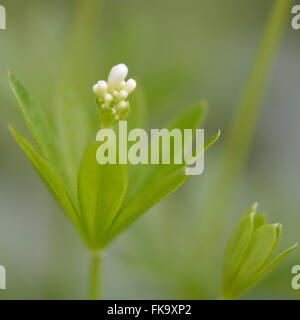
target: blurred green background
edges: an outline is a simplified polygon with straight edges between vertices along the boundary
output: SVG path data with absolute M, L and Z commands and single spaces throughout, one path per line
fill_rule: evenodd
M 80 239 L 39 178 L 29 161 L 10 135 L 6 124 L 13 122 L 25 133 L 25 127 L 15 99 L 8 85 L 6 71 L 8 67 L 21 79 L 37 103 L 45 109 L 50 108 L 57 80 L 64 72 L 86 97 L 86 108 L 96 108 L 90 85 L 105 77 L 112 66 L 123 61 L 129 66 L 130 76 L 136 78 L 145 91 L 148 105 L 148 125 L 157 128 L 181 109 L 202 98 L 209 100 L 209 114 L 205 126 L 207 137 L 221 129 L 222 137 L 206 154 L 205 174 L 190 179 L 185 186 L 152 209 L 124 234 L 117 239 L 105 254 L 103 276 L 104 299 L 137 299 L 172 298 L 212 299 L 219 298 L 222 256 L 231 231 L 244 211 L 255 201 L 259 202 L 261 210 L 266 211 L 269 222 L 282 222 L 283 228 L 282 248 L 300 240 L 299 226 L 300 218 L 298 205 L 300 173 L 298 167 L 300 154 L 299 141 L 299 81 L 300 31 L 293 31 L 288 24 L 272 72 L 250 154 L 230 212 L 205 213 L 201 209 L 204 198 L 214 196 L 207 192 L 216 171 L 216 164 L 249 72 L 273 1 L 269 0 L 150 0 L 84 0 L 78 1 L 80 7 L 76 10 L 77 1 L 1 0 L 7 11 L 7 30 L 0 31 L 0 262 L 7 269 L 7 290 L 0 290 L 0 299 L 83 299 L 87 298 L 88 256 Z M 300 254 L 297 250 L 260 284 L 243 297 L 247 299 L 298 299 L 300 293 L 291 288 L 291 267 L 300 263 Z M 219 240 L 211 239 L 215 225 L 223 232 Z M 206 230 L 205 235 L 197 234 L 204 222 Z M 74 26 L 74 11 L 82 25 Z M 77 60 L 69 61 L 71 52 L 76 52 Z M 205 252 L 214 252 L 206 259 Z M 73 41 L 68 40 L 73 29 Z

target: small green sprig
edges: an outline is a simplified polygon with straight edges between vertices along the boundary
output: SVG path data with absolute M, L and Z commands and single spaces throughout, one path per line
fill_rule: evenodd
M 54 115 L 50 118 L 38 107 L 34 104 L 26 90 L 13 74 L 9 71 L 9 82 L 18 102 L 25 121 L 36 144 L 36 147 L 11 125 L 9 129 L 34 166 L 45 183 L 78 231 L 91 253 L 92 262 L 91 275 L 91 296 L 94 300 L 99 297 L 99 286 L 100 252 L 104 250 L 112 240 L 132 224 L 146 211 L 172 193 L 185 183 L 188 177 L 185 173 L 186 164 L 165 166 L 159 165 L 150 165 L 146 167 L 115 164 L 100 165 L 96 160 L 96 152 L 97 146 L 95 141 L 79 144 L 74 135 L 80 126 L 87 127 L 89 132 L 96 137 L 97 129 L 90 127 L 88 123 L 83 122 L 88 111 L 87 107 L 72 109 L 75 105 L 64 101 L 58 105 L 64 115 L 60 117 Z M 123 65 L 118 65 L 116 69 L 112 69 L 107 86 L 103 86 L 104 82 L 97 83 L 93 88 L 100 111 L 102 126 L 111 126 L 126 116 L 129 111 L 129 104 L 126 99 L 128 94 L 135 90 L 135 82 L 130 80 L 123 82 L 128 72 Z M 188 108 L 168 126 L 169 130 L 175 126 L 183 132 L 186 128 L 195 129 L 201 124 L 204 118 L 206 106 L 204 102 L 200 102 Z M 139 113 L 140 103 L 135 103 L 132 118 L 128 117 L 129 127 L 139 125 L 137 118 L 133 115 Z M 219 137 L 219 133 L 207 141 L 201 152 L 210 147 Z M 74 157 L 73 149 L 81 147 L 78 157 Z M 110 100 L 109 105 L 102 108 L 105 99 Z M 72 157 L 66 156 L 68 149 L 72 150 Z M 126 112 L 122 109 L 123 101 L 126 105 Z M 106 115 L 107 107 L 113 111 Z M 108 98 L 107 94 L 114 96 L 112 100 Z M 68 140 L 62 139 L 69 136 Z M 111 91 L 113 87 L 116 92 Z
M 73 178 L 76 186 L 76 193 L 71 193 L 68 182 L 61 173 L 59 160 L 61 157 L 55 127 L 49 123 L 48 119 L 32 101 L 24 88 L 10 71 L 9 78 L 10 84 L 19 102 L 24 118 L 37 146 L 38 150 L 20 133 L 13 126 L 9 126 L 13 135 L 27 155 L 42 178 L 80 233 L 88 247 L 94 252 L 104 248 L 120 233 L 134 222 L 138 217 L 178 188 L 187 180 L 184 169 L 187 164 L 166 166 L 150 165 L 146 168 L 145 167 L 116 164 L 100 165 L 96 160 L 97 142 L 89 143 L 86 147 L 76 174 Z M 205 104 L 201 102 L 188 109 L 174 121 L 176 127 L 182 131 L 186 128 L 195 128 L 203 121 Z M 206 142 L 203 152 L 219 138 L 219 133 Z M 138 181 L 138 176 L 143 177 L 143 181 Z
M 273 256 L 279 244 L 282 231 L 282 225 L 277 223 L 275 224 L 267 224 L 264 213 L 256 214 L 257 204 L 254 204 L 243 217 L 233 233 L 229 242 L 224 259 L 223 272 L 222 297 L 225 299 L 235 299 L 243 294 L 270 272 L 292 251 L 296 248 L 297 244 L 294 245 L 273 258 Z

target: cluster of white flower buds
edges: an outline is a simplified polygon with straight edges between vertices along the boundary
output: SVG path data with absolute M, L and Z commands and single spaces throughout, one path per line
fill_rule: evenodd
M 119 64 L 114 66 L 110 72 L 107 82 L 102 80 L 93 86 L 93 91 L 97 98 L 97 102 L 98 106 L 99 106 L 102 124 L 106 127 L 110 127 L 114 125 L 117 121 L 126 119 L 130 111 L 130 107 L 129 103 L 127 99 L 130 93 L 134 91 L 136 87 L 136 81 L 132 79 L 125 81 L 125 79 L 128 73 L 128 67 L 124 64 Z

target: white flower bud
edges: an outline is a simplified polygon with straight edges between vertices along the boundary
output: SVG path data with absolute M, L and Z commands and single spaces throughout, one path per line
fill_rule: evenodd
M 109 74 L 107 82 L 102 80 L 93 86 L 93 91 L 97 98 L 96 100 L 101 113 L 103 116 L 101 119 L 105 127 L 110 127 L 116 123 L 117 121 L 126 119 L 130 111 L 130 105 L 127 99 L 129 94 L 135 90 L 136 86 L 136 81 L 132 79 L 125 81 L 128 73 L 128 67 L 124 64 L 118 64 L 112 68 Z
M 107 102 L 111 102 L 113 100 L 113 96 L 111 94 L 107 93 L 106 93 L 104 97 L 104 100 Z
M 98 84 L 95 84 L 93 87 L 93 91 L 96 96 L 97 94 Z
M 112 94 L 115 98 L 116 97 L 118 96 L 119 92 L 120 91 L 114 90 L 113 89 Z
M 98 80 L 97 86 L 98 84 L 98 89 L 104 91 L 102 92 L 107 91 L 108 87 L 108 85 L 106 81 L 102 80 L 100 80 L 99 82 Z
M 127 108 L 128 106 L 128 102 L 126 101 L 120 101 L 118 105 L 117 106 L 118 110 L 122 110 Z
M 111 71 L 108 77 L 108 82 L 109 86 L 114 87 L 120 86 L 125 79 L 128 73 L 128 69 L 126 65 L 124 64 L 119 64 L 115 66 L 114 66 Z
M 95 85 L 93 86 L 93 90 L 95 95 L 99 97 L 103 97 L 105 94 L 108 88 L 108 86 L 106 82 L 107 81 L 100 81 Z
M 108 109 L 110 109 L 109 103 L 105 102 L 107 103 L 103 103 L 101 106 L 101 107 L 103 110 Z
M 128 94 L 129 94 L 135 90 L 136 86 L 136 81 L 133 79 L 129 79 L 126 83 L 124 87 L 124 90 L 126 90 Z
M 128 94 L 126 90 L 121 90 L 118 94 L 117 96 L 119 100 L 123 100 L 127 99 L 128 95 Z

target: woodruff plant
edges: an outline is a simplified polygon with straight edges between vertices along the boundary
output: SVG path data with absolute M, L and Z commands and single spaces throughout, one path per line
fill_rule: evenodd
M 148 209 L 174 191 L 184 183 L 188 177 L 184 173 L 184 165 L 180 166 L 170 165 L 166 166 L 98 165 L 95 156 L 97 145 L 93 143 L 97 129 L 87 121 L 87 106 L 76 98 L 76 90 L 69 90 L 63 87 L 54 106 L 56 112 L 47 117 L 42 110 L 34 105 L 27 92 L 13 74 L 9 71 L 9 81 L 18 101 L 28 127 L 36 143 L 37 149 L 12 126 L 10 128 L 17 141 L 23 149 L 84 240 L 91 253 L 92 258 L 91 281 L 91 299 L 99 298 L 99 284 L 100 254 L 114 238 L 129 226 Z M 205 241 L 195 241 L 187 245 L 192 246 L 191 264 L 198 271 L 191 278 L 202 275 L 207 279 L 206 272 L 199 272 L 201 261 L 197 261 L 197 256 L 211 262 L 209 255 L 216 256 L 215 251 L 218 247 L 218 237 L 224 233 L 221 228 L 225 225 L 224 220 L 228 219 L 227 210 L 249 147 L 266 82 L 272 56 L 291 5 L 291 0 L 277 0 L 274 5 L 258 56 L 234 123 L 230 132 L 221 165 L 221 172 L 217 179 L 213 194 L 203 213 L 208 215 L 201 222 L 206 222 L 209 215 L 214 227 L 207 227 L 207 223 L 195 224 L 195 230 Z M 224 260 L 222 298 L 233 299 L 241 295 L 279 263 L 295 246 L 288 249 L 272 260 L 272 256 L 279 242 L 281 228 L 280 224 L 268 225 L 262 215 L 257 215 L 254 206 L 243 218 L 231 237 Z M 100 81 L 93 87 L 100 114 L 102 127 L 112 127 L 120 120 L 127 119 L 131 127 L 137 127 L 139 121 L 136 115 L 141 113 L 142 102 L 133 94 L 129 106 L 128 95 L 135 89 L 136 83 L 132 79 L 124 83 L 127 72 L 127 66 L 119 65 L 112 70 L 107 82 Z M 96 32 L 92 22 L 98 20 L 98 13 L 92 20 L 90 16 L 97 11 L 98 1 L 87 3 L 88 10 L 87 20 L 78 19 L 70 47 L 70 57 L 63 79 L 68 78 L 68 70 L 74 70 L 83 60 L 83 56 L 92 54 L 96 36 Z M 199 103 L 186 110 L 180 117 L 172 122 L 169 128 L 197 128 L 203 120 L 205 112 L 205 103 Z M 206 143 L 205 149 L 216 141 L 218 134 Z M 204 233 L 209 233 L 214 242 L 207 240 Z M 199 246 L 210 248 L 199 254 Z M 78 31 L 86 28 L 86 32 L 82 32 L 78 42 Z M 212 268 L 216 264 L 208 263 L 208 267 Z M 230 183 L 224 189 L 224 181 Z M 179 240 L 177 233 L 174 243 Z M 219 227 L 214 221 L 219 221 Z M 166 255 L 165 260 L 171 257 Z
M 149 165 L 145 167 L 129 165 L 113 164 L 100 165 L 96 160 L 96 150 L 99 145 L 91 140 L 86 146 L 80 164 L 73 175 L 66 175 L 65 172 L 70 166 L 74 167 L 74 159 L 65 157 L 64 148 L 61 149 L 59 132 L 56 128 L 60 119 L 55 117 L 50 119 L 35 105 L 22 85 L 10 71 L 9 74 L 9 82 L 16 96 L 27 125 L 36 143 L 37 149 L 27 139 L 11 125 L 10 129 L 16 140 L 29 158 L 41 177 L 72 222 L 80 234 L 92 255 L 91 284 L 91 298 L 96 300 L 99 296 L 99 281 L 100 259 L 101 253 L 113 239 L 128 227 L 140 216 L 150 208 L 173 192 L 185 182 L 188 177 L 185 173 L 186 164 L 176 165 Z M 128 96 L 136 88 L 136 83 L 132 79 L 125 81 L 128 70 L 124 64 L 120 64 L 112 68 L 108 78 L 108 82 L 100 81 L 93 87 L 100 113 L 100 121 L 103 127 L 112 127 L 120 120 L 124 120 L 129 114 L 129 107 Z M 205 104 L 201 102 L 189 108 L 170 125 L 170 129 L 177 128 L 182 131 L 187 128 L 194 129 L 198 127 L 204 119 L 205 109 Z M 62 124 L 70 139 L 70 143 L 76 143 L 74 137 L 75 131 L 68 121 Z M 219 138 L 219 133 L 206 143 L 202 152 L 214 143 Z M 97 135 L 94 131 L 94 140 Z M 73 106 L 69 105 L 70 111 Z M 133 113 L 138 111 L 133 109 Z
M 267 224 L 264 213 L 256 214 L 257 204 L 254 204 L 243 217 L 234 231 L 228 244 L 224 259 L 223 272 L 222 297 L 225 299 L 234 299 L 240 296 L 261 280 L 267 274 L 274 268 L 292 251 L 296 248 L 297 243 L 274 258 L 272 258 L 279 244 L 282 230 L 282 225 L 277 223 L 275 224 Z

